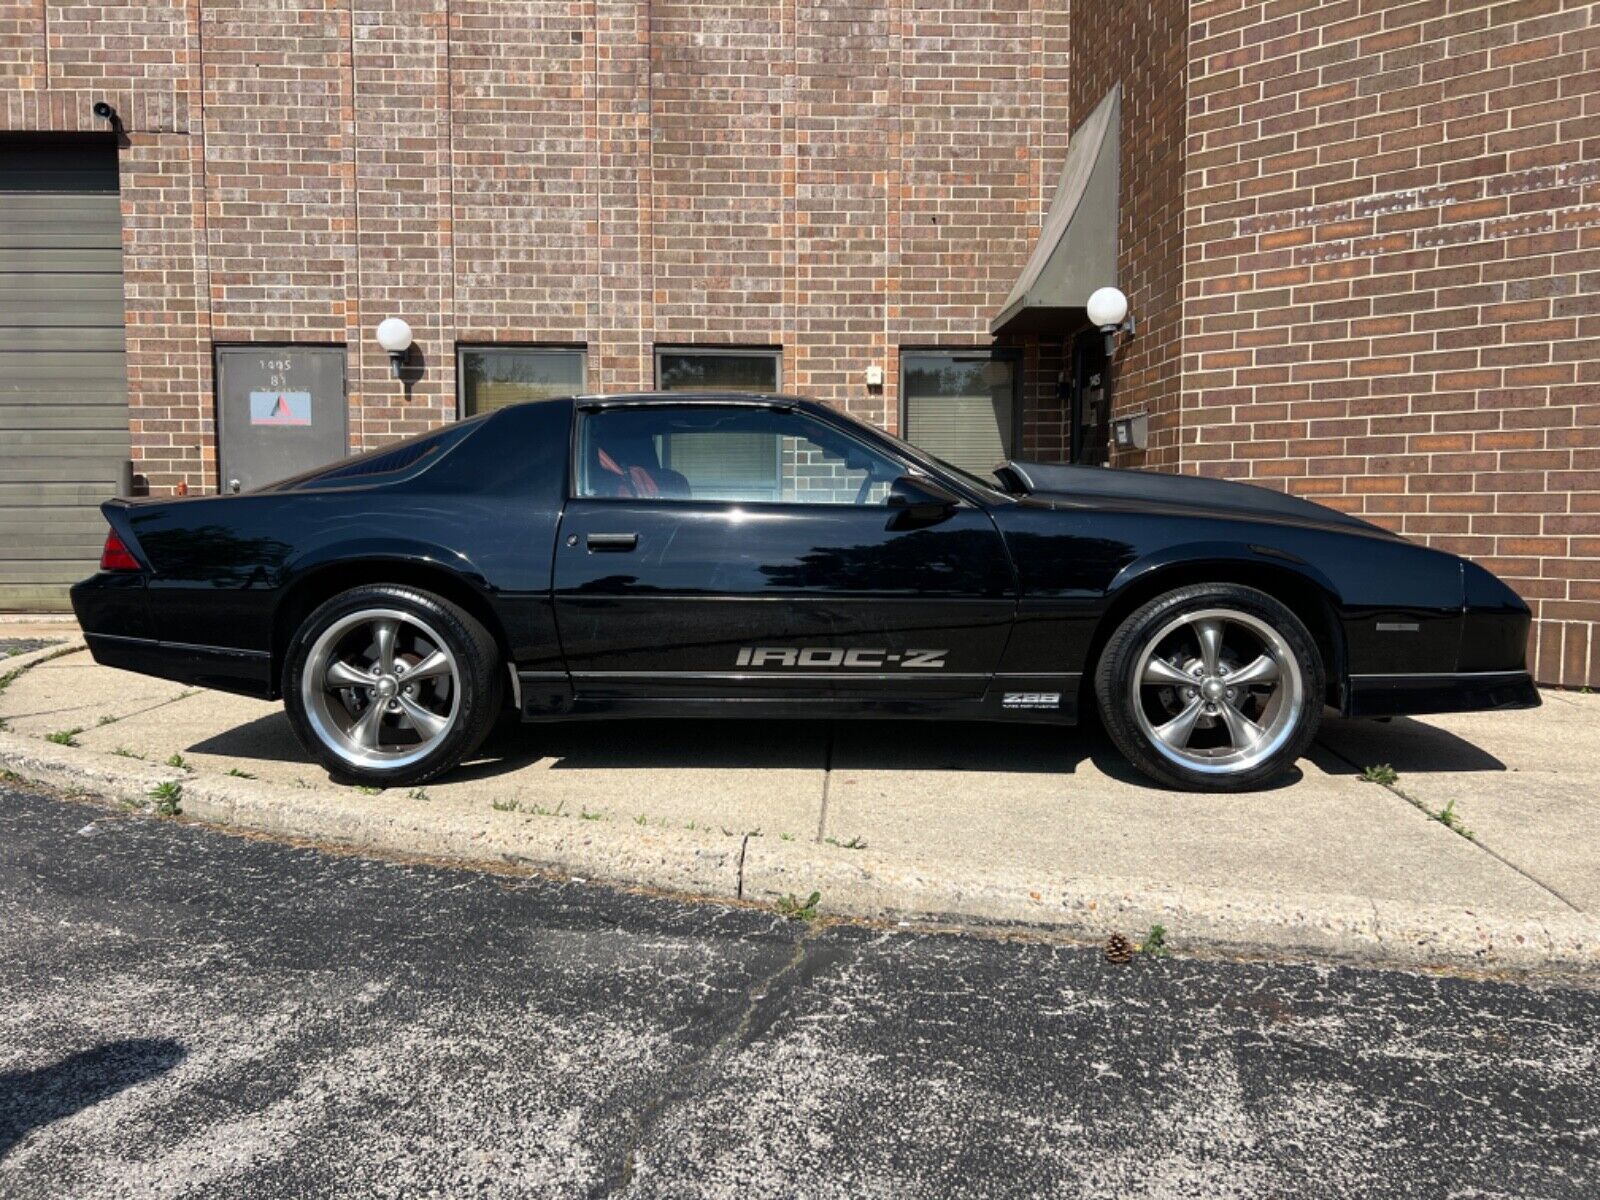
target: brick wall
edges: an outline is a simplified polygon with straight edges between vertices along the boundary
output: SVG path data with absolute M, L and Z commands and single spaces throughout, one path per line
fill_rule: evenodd
M 1185 0 L 1149 0 L 1139 3 L 1075 6 L 1071 23 L 1071 126 L 1080 124 L 1116 83 L 1122 84 L 1121 110 L 1118 286 L 1128 295 L 1137 335 L 1121 343 L 1112 363 L 1113 417 L 1147 411 L 1151 416 L 1149 449 L 1143 454 L 1114 455 L 1114 465 L 1176 468 L 1179 464 L 1179 411 L 1184 264 L 1185 91 L 1187 14 Z
M 1600 684 L 1600 7 L 1583 1 L 1474 4 L 1206 0 L 1193 6 L 1190 40 L 1182 468 L 1285 488 L 1476 559 L 1505 578 L 1533 605 L 1538 618 L 1531 655 L 1541 681 Z
M 988 345 L 987 325 L 1029 252 L 1066 150 L 1069 15 L 1066 0 L 943 0 L 931 9 L 902 0 L 786 0 L 721 8 L 694 0 L 583 0 L 566 6 L 515 0 L 212 0 L 139 5 L 0 1 L 0 109 L 6 129 L 96 129 L 90 106 L 103 97 L 119 107 L 129 135 L 122 158 L 134 457 L 153 490 L 216 487 L 211 341 L 306 341 L 347 345 L 352 445 L 362 449 L 453 417 L 457 343 L 546 342 L 586 344 L 590 387 L 611 390 L 652 386 L 654 344 L 783 345 L 784 383 L 896 428 L 900 345 Z M 392 380 L 371 331 L 388 314 L 410 321 L 423 371 L 404 387 Z M 1063 428 L 1059 416 L 1029 422 L 1049 446 Z M 887 385 L 868 389 L 865 368 L 882 365 Z

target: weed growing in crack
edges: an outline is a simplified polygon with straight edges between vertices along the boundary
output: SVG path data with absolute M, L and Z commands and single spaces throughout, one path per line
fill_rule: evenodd
M 413 801 L 420 802 L 428 802 L 430 797 L 425 789 L 421 788 L 416 788 L 407 793 L 407 798 Z
M 1359 777 L 1360 781 L 1378 784 L 1386 787 L 1393 786 L 1398 780 L 1398 774 L 1390 764 L 1368 765 L 1362 771 Z
M 188 771 L 191 769 L 189 765 L 179 752 L 175 752 L 165 760 L 165 765 L 181 770 Z
M 858 835 L 844 843 L 833 837 L 824 838 L 825 843 L 847 850 L 863 850 L 868 848 L 865 840 Z
M 77 735 L 83 732 L 82 726 L 75 728 L 48 733 L 45 739 L 49 742 L 63 746 L 74 747 L 79 744 L 76 739 Z
M 1160 924 L 1153 924 L 1140 945 L 1140 951 L 1152 957 L 1161 958 L 1171 956 L 1166 941 L 1166 928 Z
M 154 808 L 157 815 L 168 817 L 176 816 L 181 812 L 180 803 L 183 788 L 181 783 L 175 780 L 166 780 L 152 787 L 147 794 L 154 803 Z
M 228 776 L 245 779 L 257 779 L 255 775 L 241 770 L 237 768 L 230 768 L 226 773 Z
M 779 914 L 790 920 L 809 922 L 819 918 L 818 906 L 820 899 L 820 892 L 814 891 L 803 901 L 791 893 L 776 902 L 776 909 Z
M 1430 814 L 1436 820 L 1454 832 L 1470 840 L 1475 840 L 1475 836 L 1471 830 L 1467 828 L 1455 812 L 1456 801 L 1453 797 L 1444 807 L 1436 813 Z
M 125 746 L 118 746 L 112 752 L 115 756 L 133 759 L 143 760 L 144 756 L 136 752 Z

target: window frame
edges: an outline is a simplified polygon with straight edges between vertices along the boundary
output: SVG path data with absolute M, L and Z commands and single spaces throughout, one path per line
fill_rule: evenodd
M 1024 356 L 1021 348 L 1006 346 L 903 345 L 898 351 L 899 383 L 897 410 L 898 436 L 909 445 L 917 446 L 909 436 L 908 419 L 907 359 L 922 355 L 943 355 L 959 358 L 968 357 L 985 361 L 1005 361 L 1012 364 L 1012 407 L 1010 435 L 1012 457 L 1016 454 L 1022 443 L 1025 425 L 1023 407 L 1023 374 Z
M 489 351 L 524 352 L 577 353 L 581 364 L 580 386 L 575 395 L 585 394 L 589 385 L 588 343 L 538 342 L 459 342 L 455 343 L 455 377 L 456 421 L 464 420 L 498 411 L 493 409 L 482 412 L 466 413 L 465 408 L 465 382 L 464 356 L 468 353 Z
M 770 357 L 775 365 L 773 392 L 726 393 L 753 395 L 781 395 L 783 384 L 783 347 L 771 345 L 724 345 L 708 346 L 693 344 L 676 344 L 666 343 L 653 346 L 653 364 L 655 389 L 670 394 L 695 394 L 688 391 L 681 393 L 667 392 L 662 383 L 662 354 L 679 355 L 697 355 L 707 357 Z M 709 393 L 717 389 L 706 389 Z
M 832 504 L 795 500 L 740 500 L 694 497 L 658 497 L 642 500 L 638 498 L 582 494 L 579 489 L 584 477 L 581 451 L 586 420 L 596 414 L 618 409 L 698 409 L 747 408 L 790 415 L 822 425 L 857 444 L 874 456 L 897 464 L 901 474 L 924 474 L 923 468 L 891 448 L 862 438 L 853 431 L 816 414 L 805 411 L 796 404 L 763 400 L 752 394 L 745 400 L 736 393 L 714 399 L 694 399 L 692 393 L 681 399 L 616 400 L 580 402 L 574 405 L 571 425 L 566 502 L 663 505 L 722 506 L 729 509 L 758 505 L 761 509 L 800 509 L 832 512 L 860 510 L 882 512 L 884 505 Z

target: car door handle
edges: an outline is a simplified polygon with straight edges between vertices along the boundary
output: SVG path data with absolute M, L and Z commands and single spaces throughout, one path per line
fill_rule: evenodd
M 638 535 L 634 533 L 589 533 L 586 540 L 587 548 L 592 552 L 630 552 L 638 546 Z

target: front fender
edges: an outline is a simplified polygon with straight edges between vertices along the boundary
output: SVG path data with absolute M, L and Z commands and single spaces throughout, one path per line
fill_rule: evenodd
M 1317 587 L 1334 606 L 1342 603 L 1342 592 L 1321 568 L 1294 553 L 1253 543 L 1224 540 L 1206 540 L 1163 546 L 1143 554 L 1122 568 L 1106 588 L 1107 601 L 1113 601 L 1130 587 L 1138 585 L 1158 573 L 1175 567 L 1192 568 L 1224 565 L 1241 566 L 1278 573 L 1290 573 Z

